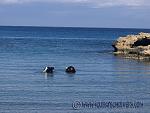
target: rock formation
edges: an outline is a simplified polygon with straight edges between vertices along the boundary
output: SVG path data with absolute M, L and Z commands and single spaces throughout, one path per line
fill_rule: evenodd
M 117 55 L 121 55 L 127 58 L 141 59 L 143 60 L 147 59 L 145 60 L 150 60 L 150 33 L 140 33 L 137 35 L 128 35 L 125 37 L 121 37 L 116 41 L 114 42 L 112 46 L 114 47 L 114 54 Z

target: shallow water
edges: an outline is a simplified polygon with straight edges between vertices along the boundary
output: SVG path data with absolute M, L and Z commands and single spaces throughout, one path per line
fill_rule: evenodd
M 110 113 L 148 113 L 150 109 L 150 63 L 146 62 L 141 62 L 134 60 L 117 57 L 112 54 L 113 49 L 111 46 L 112 42 L 120 36 L 124 36 L 128 34 L 136 34 L 140 32 L 150 32 L 148 29 L 124 29 L 80 28 L 65 28 L 31 27 L 0 27 L 0 113 L 68 113 Z M 106 102 L 110 101 L 115 102 L 133 102 L 138 101 L 143 103 L 143 107 L 139 108 L 119 108 L 115 109 L 93 108 L 84 108 L 82 107 L 76 110 L 72 108 L 72 103 L 76 101 L 85 102 L 103 101 Z M 55 71 L 53 75 L 46 75 L 42 73 L 43 68 L 49 65 L 55 66 Z M 64 73 L 65 67 L 71 65 L 75 66 L 77 70 L 76 74 L 72 75 Z

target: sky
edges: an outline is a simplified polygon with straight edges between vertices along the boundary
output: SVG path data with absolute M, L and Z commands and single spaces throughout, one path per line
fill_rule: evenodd
M 150 0 L 0 0 L 0 25 L 9 26 L 36 26 L 69 27 L 95 27 L 116 28 L 150 28 L 149 19 L 150 21 Z

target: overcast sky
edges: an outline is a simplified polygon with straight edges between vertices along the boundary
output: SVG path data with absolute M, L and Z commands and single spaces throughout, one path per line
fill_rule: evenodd
M 107 27 L 120 28 L 118 27 L 125 28 L 150 28 L 150 23 L 149 25 L 150 17 L 150 0 L 0 0 L 0 25 L 27 26 L 47 26 L 80 27 Z

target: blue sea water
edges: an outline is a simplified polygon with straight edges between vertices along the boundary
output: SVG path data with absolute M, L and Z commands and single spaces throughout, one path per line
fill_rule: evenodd
M 140 32 L 150 32 L 150 29 L 129 29 L 97 28 L 76 28 L 54 27 L 17 27 L 1 26 L 0 29 L 0 113 L 148 113 L 150 109 L 150 62 L 141 62 L 134 60 L 117 57 L 112 54 L 113 49 L 110 44 L 120 36 L 124 36 L 130 34 L 136 34 Z M 139 108 L 101 108 L 80 106 L 85 102 L 139 102 L 143 103 L 143 106 Z M 55 66 L 55 72 L 51 75 L 47 75 L 42 72 L 45 66 L 50 66 Z M 71 65 L 76 67 L 77 73 L 72 75 L 65 73 L 65 67 Z M 72 107 L 76 101 L 80 101 L 79 108 L 75 109 Z

